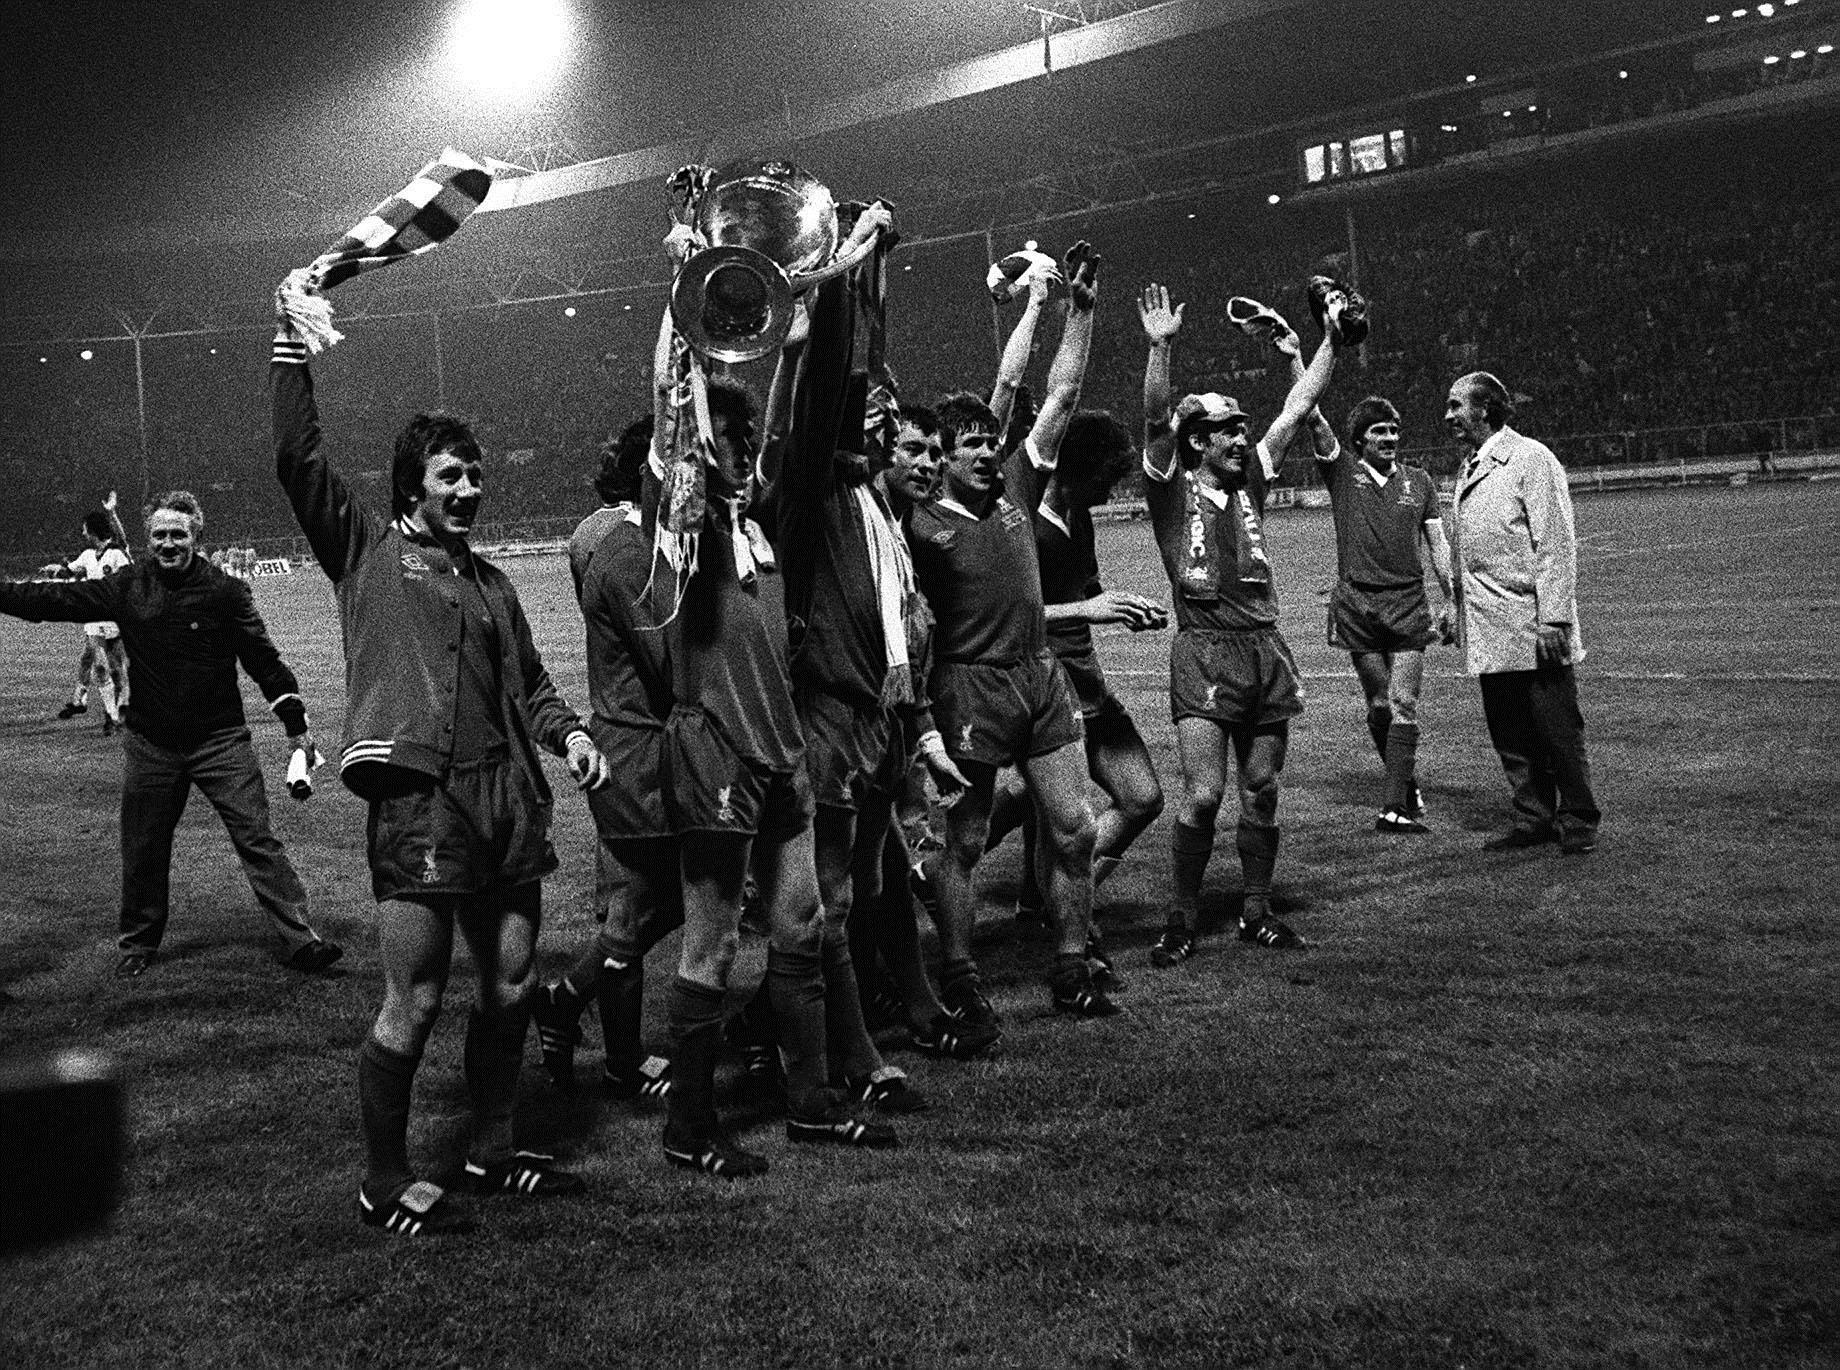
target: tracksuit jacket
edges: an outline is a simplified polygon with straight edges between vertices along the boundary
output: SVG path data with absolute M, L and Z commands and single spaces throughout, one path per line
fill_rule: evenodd
M 462 616 L 458 574 L 473 576 L 495 620 L 501 655 L 501 706 L 505 734 L 542 802 L 552 797 L 535 749 L 538 744 L 561 756 L 572 733 L 586 729 L 556 691 L 538 654 L 515 591 L 502 571 L 475 554 L 460 571 L 437 543 L 411 533 L 401 521 L 384 522 L 366 508 L 320 453 L 321 435 L 311 376 L 305 363 L 277 359 L 271 366 L 277 473 L 319 563 L 336 586 L 346 660 L 347 705 L 339 774 L 346 785 L 363 798 L 375 798 L 397 768 L 441 779 L 452 765 Z

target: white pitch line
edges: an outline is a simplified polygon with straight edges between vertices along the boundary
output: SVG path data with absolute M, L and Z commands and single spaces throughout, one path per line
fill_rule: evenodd
M 1704 540 L 1687 541 L 1628 548 L 1601 547 L 1596 540 L 1602 537 L 1615 537 L 1616 533 L 1594 533 L 1578 537 L 1579 546 L 1588 549 L 1593 559 L 1611 559 L 1647 555 L 1663 551 L 1696 550 L 1705 546 Z M 1829 529 L 1831 524 L 1823 522 L 1809 522 L 1799 525 L 1760 528 L 1747 537 L 1722 533 L 1719 540 L 1726 544 L 1763 539 L 1779 540 L 1786 535 L 1808 531 Z

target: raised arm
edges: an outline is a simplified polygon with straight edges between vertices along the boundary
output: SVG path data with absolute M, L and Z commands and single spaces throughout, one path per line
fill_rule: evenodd
M 1293 328 L 1274 311 L 1273 316 L 1278 322 L 1271 327 L 1269 337 L 1273 348 L 1287 358 L 1294 387 L 1305 380 L 1306 370 L 1302 357 L 1301 341 Z M 1339 447 L 1334 430 L 1322 413 L 1319 404 L 1312 406 L 1306 418 L 1315 457 L 1319 461 L 1333 460 L 1339 453 Z M 1282 464 L 1284 452 L 1270 448 L 1274 468 L 1267 471 L 1268 478 L 1276 475 L 1276 467 Z
M 1043 269 L 1031 275 L 1028 282 L 1028 294 L 1022 313 L 1005 344 L 990 402 L 990 408 L 997 418 L 1000 431 L 1008 426 L 1018 389 L 1025 376 L 1032 353 L 1035 335 L 1054 277 Z
M 662 463 L 666 454 L 673 450 L 677 410 L 672 401 L 677 381 L 674 363 L 675 326 L 668 302 L 663 312 L 654 350 L 653 382 L 654 394 L 654 418 L 653 463 Z
M 772 487 L 780 477 L 789 432 L 793 419 L 793 400 L 809 335 L 809 318 L 806 301 L 800 298 L 795 301 L 793 322 L 776 363 L 766 402 L 761 428 L 761 439 L 755 474 L 756 480 L 762 489 Z
M 1267 475 L 1273 474 L 1300 427 L 1309 421 L 1332 377 L 1337 354 L 1335 335 L 1332 331 L 1326 331 L 1309 365 L 1294 373 L 1294 380 L 1283 409 L 1267 430 L 1262 441 L 1270 460 Z
M 124 550 L 128 545 L 127 534 L 118 513 L 119 501 L 117 492 L 111 489 L 103 504 L 103 508 L 108 517 L 114 537 Z
M 1174 432 L 1171 423 L 1172 406 L 1170 357 L 1174 338 L 1182 326 L 1185 303 L 1171 307 L 1168 289 L 1153 283 L 1145 288 L 1139 301 L 1139 315 L 1149 346 L 1143 390 L 1144 419 L 1143 462 L 1146 474 L 1159 481 L 1168 481 L 1174 474 L 1176 463 Z
M 1049 373 L 1043 402 L 1029 435 L 1034 459 L 1042 470 L 1052 469 L 1057 461 L 1059 447 L 1078 402 L 1090 355 L 1097 293 L 1097 273 L 1102 257 L 1082 240 L 1069 248 L 1065 261 L 1068 295 L 1067 314 L 1060 343 Z
M 330 467 L 321 450 L 321 430 L 305 346 L 285 327 L 274 343 L 270 374 L 277 475 L 318 562 L 335 583 L 343 579 L 380 532 L 375 517 L 366 510 L 348 484 Z

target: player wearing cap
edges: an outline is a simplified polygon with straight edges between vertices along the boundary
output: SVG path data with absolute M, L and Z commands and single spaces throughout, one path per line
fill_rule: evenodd
M 1366 699 L 1368 729 L 1385 767 L 1387 788 L 1375 829 L 1390 834 L 1427 833 L 1417 782 L 1418 717 L 1425 648 L 1434 640 L 1451 640 L 1453 611 L 1451 562 L 1433 479 L 1422 468 L 1398 463 L 1399 417 L 1396 407 L 1382 397 L 1367 397 L 1354 407 L 1346 422 L 1347 447 L 1317 454 L 1318 468 L 1331 499 L 1337 544 L 1338 576 L 1329 611 L 1329 644 L 1348 651 Z M 1420 544 L 1426 549 L 1443 599 L 1434 623 L 1425 590 Z
M 937 874 L 944 1002 L 956 1016 L 973 1023 L 994 1023 L 997 1015 L 982 991 L 970 945 L 975 909 L 974 874 L 986 840 L 996 772 L 1003 765 L 1021 766 L 1046 827 L 1051 855 L 1046 893 L 1058 943 L 1050 983 L 1055 1010 L 1083 1016 L 1111 1015 L 1117 1007 L 1094 982 L 1084 954 L 1090 935 L 1093 833 L 1078 705 L 1062 669 L 1048 648 L 1038 560 L 1029 512 L 1038 505 L 1077 401 L 1091 344 L 1098 258 L 1083 242 L 1068 252 L 1069 307 L 1042 407 L 1026 437 L 1006 463 L 1000 459 L 1000 424 L 990 408 L 971 394 L 952 395 L 937 407 L 945 443 L 945 487 L 940 499 L 909 514 L 908 531 L 921 587 L 937 619 L 931 694 L 947 750 L 971 783 L 964 797 L 948 811 L 946 845 Z
M 1270 910 L 1271 879 L 1279 846 L 1277 807 L 1291 719 L 1302 712 L 1303 698 L 1294 661 L 1277 625 L 1278 603 L 1261 525 L 1267 485 L 1331 379 L 1340 334 L 1332 318 L 1308 367 L 1297 375 L 1282 410 L 1255 447 L 1248 439 L 1248 416 L 1231 396 L 1191 393 L 1171 410 L 1170 360 L 1173 339 L 1181 328 L 1183 306 L 1171 307 L 1167 289 L 1153 284 L 1143 292 L 1138 309 L 1149 347 L 1144 387 L 1146 496 L 1158 549 L 1170 582 L 1178 631 L 1171 652 L 1171 703 L 1185 788 L 1172 835 L 1174 891 L 1166 930 L 1151 955 L 1154 965 L 1175 965 L 1193 954 L 1200 891 L 1230 768 L 1237 768 L 1239 807 L 1236 842 L 1243 879 L 1239 938 L 1276 949 L 1301 946 L 1304 941 Z

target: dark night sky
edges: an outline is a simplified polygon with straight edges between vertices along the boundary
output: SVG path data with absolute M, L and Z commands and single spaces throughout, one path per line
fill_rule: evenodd
M 484 102 L 445 75 L 445 3 L 326 0 L 304 5 L 256 5 L 244 0 L 167 0 L 144 4 L 18 0 L 8 8 L 5 106 L 13 189 L 0 210 L 0 255 L 54 255 L 109 244 L 311 235 L 344 225 L 445 144 L 500 156 L 533 140 L 529 116 Z M 786 97 L 803 105 L 1032 39 L 1035 19 L 1015 0 L 576 0 L 577 41 L 548 99 L 552 122 L 585 157 L 631 150 L 778 114 Z M 1533 0 L 1511 7 L 1438 0 L 1310 0 L 1303 7 L 1168 56 L 1273 117 L 1345 105 L 1390 85 L 1452 79 L 1465 64 L 1501 71 L 1643 37 L 1659 20 L 1698 21 L 1698 0 Z M 1082 113 L 1102 135 L 1108 106 L 1100 99 Z

